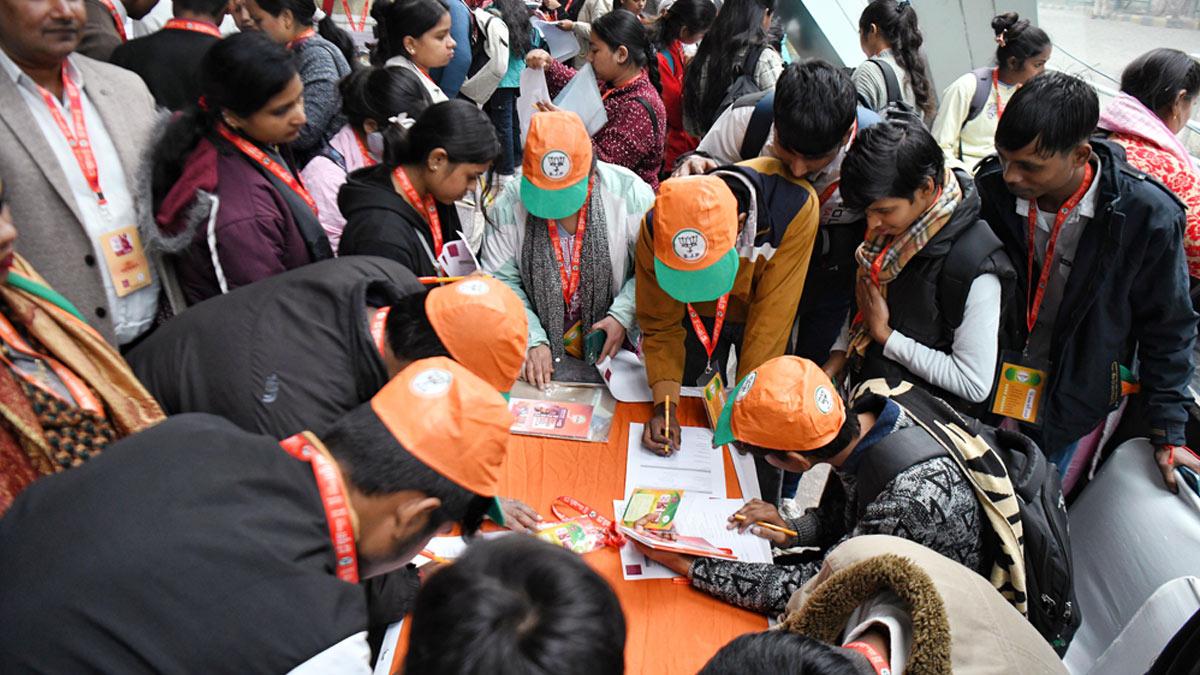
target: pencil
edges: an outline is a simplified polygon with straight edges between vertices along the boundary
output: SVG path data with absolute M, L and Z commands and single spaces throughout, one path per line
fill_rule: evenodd
M 670 435 L 671 431 L 670 422 L 670 396 L 666 394 L 664 410 L 665 418 L 665 428 L 664 432 L 667 439 L 665 450 L 670 453 Z
M 448 564 L 454 561 L 442 557 L 428 549 L 423 549 L 420 554 L 421 555 L 429 559 L 435 563 L 442 564 Z
M 467 278 L 464 276 L 440 277 L 434 276 L 424 276 L 422 277 L 418 277 L 418 281 L 422 284 L 429 285 L 434 284 L 455 282 Z
M 754 524 L 761 527 L 793 537 L 799 536 L 796 531 L 769 523 L 761 521 L 755 521 Z M 739 522 L 744 522 L 748 520 L 744 515 L 736 514 L 732 517 Z

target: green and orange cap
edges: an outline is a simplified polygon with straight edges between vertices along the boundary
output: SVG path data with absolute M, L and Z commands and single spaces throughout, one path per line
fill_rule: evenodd
M 580 211 L 587 197 L 588 182 L 593 162 L 593 152 L 591 139 L 581 119 L 576 113 L 566 111 L 538 112 L 532 116 L 525 143 L 520 188 L 521 201 L 531 215 L 545 219 L 561 219 Z
M 738 232 L 738 209 L 736 197 L 722 179 L 712 175 L 670 178 L 661 184 L 653 215 L 655 268 L 658 285 L 675 300 L 687 303 L 715 301 L 733 289 L 739 267 L 739 257 L 736 247 Z
M 715 447 L 738 441 L 769 450 L 802 452 L 821 448 L 836 438 L 846 418 L 844 404 L 826 373 L 812 361 L 794 356 L 782 356 L 770 360 L 745 376 L 731 394 L 717 422 L 713 443 Z

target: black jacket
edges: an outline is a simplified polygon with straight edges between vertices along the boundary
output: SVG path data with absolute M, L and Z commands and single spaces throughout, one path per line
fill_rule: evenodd
M 158 104 L 176 112 L 197 101 L 200 95 L 199 86 L 199 65 L 210 47 L 217 42 L 219 38 L 197 32 L 181 30 L 161 30 L 150 35 L 134 39 L 116 48 L 111 57 L 111 63 L 134 72 L 140 76 Z
M 338 250 L 339 256 L 368 255 L 384 257 L 397 261 L 419 276 L 437 276 L 438 272 L 429 256 L 434 247 L 428 224 L 423 215 L 415 209 L 393 188 L 389 169 L 381 165 L 358 170 L 351 174 L 339 193 L 338 204 L 346 222 Z M 458 232 L 461 228 L 455 206 L 437 203 L 444 243 L 459 240 Z
M 1121 402 L 1120 365 L 1131 367 L 1135 350 L 1140 361 L 1139 374 L 1152 443 L 1183 444 L 1187 397 L 1186 387 L 1191 371 L 1197 316 L 1192 310 L 1183 244 L 1185 213 L 1180 201 L 1158 182 L 1127 164 L 1118 148 L 1104 141 L 1092 140 L 1092 147 L 1101 164 L 1095 217 L 1088 222 L 1080 240 L 1052 337 L 1053 364 L 1045 400 L 1042 429 L 1024 429 L 1049 454 L 1083 437 Z M 976 171 L 976 181 L 983 201 L 982 216 L 1004 244 L 1017 273 L 1016 292 L 1011 295 L 1004 328 L 1013 346 L 1024 346 L 1028 333 L 1025 322 L 1028 281 L 1028 222 L 1015 212 L 1015 197 L 1006 189 L 998 156 L 986 158 Z
M 280 274 L 195 305 L 161 327 L 126 356 L 133 369 L 168 414 L 204 412 L 220 415 L 249 431 L 282 438 L 307 428 L 319 431 L 356 406 L 370 399 L 387 381 L 387 371 L 369 332 L 367 305 L 383 307 L 423 289 L 410 272 L 393 261 L 357 255 L 319 262 Z

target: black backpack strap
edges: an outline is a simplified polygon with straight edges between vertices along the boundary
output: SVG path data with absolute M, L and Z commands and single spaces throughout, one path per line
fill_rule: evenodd
M 981 266 L 988 257 L 1002 248 L 1002 244 L 985 220 L 977 220 L 956 240 L 944 263 L 938 283 L 938 298 L 941 314 L 946 325 L 956 329 L 962 322 L 964 308 L 967 296 Z
M 899 82 L 893 68 L 886 62 L 882 60 L 873 58 L 868 60 L 873 63 L 880 69 L 885 81 L 887 100 L 887 104 L 902 102 L 902 95 Z
M 757 44 L 749 47 L 746 57 L 742 65 L 742 74 L 753 80 L 757 64 L 765 48 L 763 44 Z
M 860 517 L 867 506 L 874 501 L 887 485 L 900 473 L 915 465 L 946 454 L 945 449 L 920 426 L 915 425 L 893 432 L 866 450 L 856 472 L 856 496 L 857 512 Z
M 986 103 L 991 87 L 991 68 L 983 67 L 972 71 L 976 78 L 976 86 L 969 105 L 968 113 L 961 126 L 960 130 L 981 113 Z M 958 147 L 958 159 L 962 160 L 963 156 L 961 134 L 960 132 Z
M 655 134 L 659 133 L 659 125 L 657 116 L 649 101 L 638 95 L 635 99 L 646 111 L 652 123 L 652 127 Z
M 774 89 L 764 93 L 755 104 L 739 150 L 741 160 L 748 160 L 759 156 L 767 142 L 774 119 Z

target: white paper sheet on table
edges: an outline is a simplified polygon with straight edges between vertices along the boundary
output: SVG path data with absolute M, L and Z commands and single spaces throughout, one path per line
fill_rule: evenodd
M 549 52 L 554 59 L 560 61 L 565 61 L 579 54 L 581 50 L 580 43 L 572 31 L 567 31 L 560 28 L 554 23 L 534 18 L 529 22 L 539 32 L 545 41 Z
M 425 548 L 440 557 L 449 560 L 453 560 L 461 556 L 466 550 L 469 545 L 461 536 L 441 536 L 432 538 Z M 494 532 L 480 533 L 476 538 L 489 539 L 510 534 L 510 530 L 503 530 Z M 410 562 L 419 568 L 433 561 L 423 555 L 417 555 Z
M 390 675 L 397 645 L 403 626 L 403 620 L 389 625 L 385 633 L 373 670 L 373 675 Z
M 535 105 L 540 102 L 547 102 L 551 100 L 543 69 L 527 68 L 521 71 L 519 86 L 519 94 L 516 103 L 522 142 L 526 139 L 532 116 L 536 111 Z
M 677 530 L 683 534 L 702 537 L 718 547 L 731 549 L 741 562 L 768 563 L 772 561 L 770 545 L 766 540 L 748 533 L 740 534 L 735 530 L 726 529 L 729 515 L 737 511 L 745 502 L 739 499 L 720 499 L 685 493 L 678 512 L 680 514 L 675 523 Z M 626 543 L 620 551 L 623 579 L 628 580 L 667 579 L 682 576 L 650 560 L 636 549 L 632 543 Z M 618 519 L 624 511 L 625 501 L 614 499 L 614 513 Z
M 574 112 L 580 116 L 589 135 L 594 135 L 607 123 L 608 119 L 599 90 L 599 86 L 590 63 L 583 66 L 559 93 L 553 103 L 561 109 Z
M 597 363 L 596 366 L 614 398 L 622 402 L 651 402 L 654 396 L 648 383 L 644 362 L 633 352 L 622 348 L 615 357 L 611 357 Z M 681 387 L 681 396 L 699 398 L 702 394 L 702 387 Z
M 710 497 L 726 498 L 724 467 L 722 451 L 711 447 L 712 431 L 698 427 L 682 427 L 680 450 L 668 457 L 662 457 L 644 448 L 642 444 L 643 424 L 630 423 L 624 495 L 627 499 L 635 488 L 673 488 Z
M 742 497 L 746 500 L 762 498 L 761 491 L 757 475 L 757 471 L 753 456 L 749 454 L 744 455 L 735 450 L 728 444 L 725 448 L 730 454 L 741 491 Z

